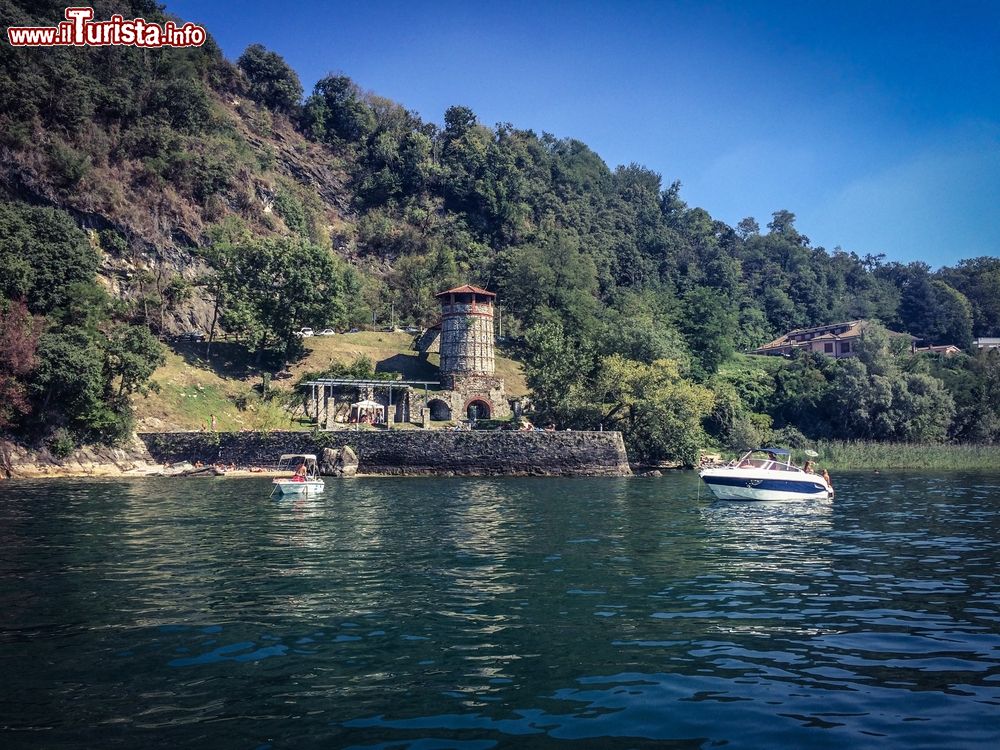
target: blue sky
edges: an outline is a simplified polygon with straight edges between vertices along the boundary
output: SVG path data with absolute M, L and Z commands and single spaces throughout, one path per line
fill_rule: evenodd
M 485 125 L 503 122 L 584 141 L 611 166 L 635 161 L 682 183 L 682 198 L 730 224 L 752 215 L 765 227 L 773 210 L 788 209 L 798 216 L 797 226 L 816 246 L 885 254 L 892 260 L 922 260 L 936 267 L 969 257 L 1000 254 L 1000 1 L 922 0 L 723 2 L 390 2 L 205 2 L 167 0 L 168 11 L 206 26 L 231 59 L 254 41 L 280 53 L 298 72 L 307 91 L 327 72 L 346 73 L 365 89 L 390 98 L 439 124 L 448 105 L 469 105 Z

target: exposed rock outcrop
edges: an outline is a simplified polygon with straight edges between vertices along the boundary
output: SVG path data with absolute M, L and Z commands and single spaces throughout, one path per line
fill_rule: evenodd
M 319 469 L 321 474 L 329 476 L 353 476 L 357 474 L 359 462 L 356 454 L 348 445 L 338 449 L 324 448 L 321 456 Z
M 162 472 L 164 467 L 150 455 L 143 441 L 135 437 L 122 447 L 97 446 L 85 446 L 64 457 L 55 456 L 48 448 L 31 449 L 23 445 L 9 441 L 0 441 L 0 474 L 17 478 L 72 476 L 142 476 Z

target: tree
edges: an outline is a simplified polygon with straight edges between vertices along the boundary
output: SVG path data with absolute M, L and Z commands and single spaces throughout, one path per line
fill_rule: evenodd
M 468 107 L 455 105 L 448 108 L 444 114 L 445 130 L 445 138 L 449 140 L 453 140 L 462 136 L 470 129 L 477 124 L 477 119 L 475 113 Z
M 36 366 L 36 340 L 41 328 L 40 321 L 32 316 L 23 302 L 15 301 L 4 303 L 0 300 L 0 430 L 10 427 L 16 419 L 28 413 L 30 409 L 26 379 Z
M 889 338 L 884 328 L 873 324 L 865 332 L 858 344 L 856 357 L 839 361 L 828 395 L 830 419 L 840 431 L 839 437 L 850 439 L 939 442 L 946 438 L 955 412 L 954 402 L 941 381 L 929 375 L 904 371 L 897 356 L 891 352 Z
M 671 359 L 679 363 L 682 373 L 686 375 L 690 373 L 692 357 L 685 341 L 672 321 L 673 302 L 660 295 L 649 293 L 638 294 L 626 291 L 603 315 L 602 326 L 598 340 L 601 353 L 606 355 L 619 354 L 627 359 L 639 361 L 649 364 L 658 359 Z
M 733 332 L 736 325 L 736 317 L 728 300 L 715 290 L 707 287 L 696 287 L 684 295 L 681 304 L 681 317 L 678 322 L 679 327 L 696 359 L 696 373 L 704 378 L 715 372 L 721 364 L 733 354 Z
M 582 335 L 592 330 L 597 310 L 597 273 L 592 257 L 581 252 L 578 238 L 567 232 L 559 231 L 544 237 L 538 242 L 511 249 L 499 262 L 500 288 L 505 304 L 523 320 L 533 324 L 546 311 L 556 311 L 570 328 Z
M 837 363 L 822 354 L 798 350 L 794 352 L 790 362 L 778 370 L 774 375 L 775 389 L 773 399 L 767 410 L 774 418 L 777 427 L 795 426 L 806 435 L 812 438 L 826 437 L 830 431 L 828 416 L 826 410 L 827 396 Z
M 877 268 L 876 275 L 891 282 L 899 290 L 900 302 L 896 319 L 885 323 L 924 339 L 932 339 L 935 329 L 934 321 L 937 298 L 930 273 L 930 268 L 926 263 L 915 262 L 905 265 L 895 262 Z
M 159 291 L 161 301 L 159 327 L 160 332 L 166 329 L 165 321 L 166 313 L 175 311 L 193 296 L 192 284 L 180 275 L 175 274 L 171 276 L 165 285 Z
M 73 298 L 68 293 L 73 284 L 80 282 L 92 284 L 98 265 L 98 259 L 86 236 L 65 212 L 49 208 L 35 207 L 22 204 L 0 203 L 0 297 L 25 299 L 32 313 L 45 314 L 65 305 Z
M 41 426 L 66 424 L 78 434 L 98 434 L 114 426 L 114 412 L 105 402 L 104 354 L 98 340 L 88 330 L 75 326 L 65 326 L 61 330 L 45 332 L 40 338 L 38 344 L 38 364 L 30 384 L 30 390 L 37 406 L 35 413 Z
M 754 217 L 746 217 L 739 222 L 737 226 L 737 233 L 741 239 L 745 241 L 748 238 L 760 234 L 760 228 L 759 224 Z
M 926 373 L 943 382 L 945 389 L 954 401 L 955 413 L 949 432 L 949 439 L 962 442 L 993 443 L 1000 442 L 1000 351 L 982 350 L 973 356 L 963 355 L 948 356 L 924 354 L 919 357 L 918 364 L 927 369 Z
M 971 304 L 973 320 L 973 335 L 978 336 L 1000 336 L 1000 258 L 990 257 L 979 257 L 962 261 L 954 268 L 943 267 L 937 274 L 939 278 L 963 294 Z
M 558 317 L 549 313 L 525 333 L 526 354 L 525 363 L 525 376 L 532 393 L 533 401 L 537 414 L 546 420 L 573 427 L 595 427 L 599 417 L 590 400 L 588 379 L 594 368 L 593 353 L 586 343 L 569 337 Z
M 301 325 L 322 326 L 342 324 L 345 316 L 343 293 L 344 271 L 329 252 L 301 238 L 284 237 L 242 241 L 235 245 L 221 244 L 210 255 L 216 270 L 218 294 L 224 301 L 222 320 L 226 329 L 244 336 L 249 346 L 261 355 L 266 348 L 274 348 L 287 355 L 299 346 L 294 333 Z
M 950 425 L 955 413 L 954 400 L 944 387 L 943 381 L 929 375 L 916 373 L 906 373 L 894 383 L 892 413 L 895 429 L 891 439 L 910 442 L 942 442 L 947 438 Z
M 763 296 L 763 303 L 766 319 L 770 326 L 771 330 L 786 332 L 804 325 L 806 321 L 802 311 L 789 296 L 785 290 L 776 285 L 767 289 Z
M 449 288 L 447 275 L 439 275 L 435 271 L 435 256 L 413 256 L 401 257 L 395 265 L 393 272 L 393 280 L 399 291 L 394 298 L 396 303 L 396 312 L 402 317 L 430 324 L 438 313 L 438 304 L 433 295 L 442 288 Z M 386 309 L 384 313 L 388 314 L 390 310 Z
M 972 346 L 972 309 L 967 297 L 943 281 L 936 279 L 932 281 L 935 304 L 925 333 L 930 343 L 937 344 L 953 344 L 967 350 Z
M 431 139 L 421 132 L 409 132 L 401 141 L 399 151 L 400 188 L 408 195 L 418 194 L 425 188 L 427 181 L 433 172 L 432 152 L 433 146 Z
M 744 402 L 734 384 L 726 379 L 715 377 L 711 384 L 714 400 L 711 410 L 704 421 L 706 430 L 728 448 L 741 451 L 764 445 L 771 431 L 772 420 L 768 415 L 752 412 Z
M 317 139 L 333 145 L 358 143 L 375 129 L 374 114 L 364 100 L 360 90 L 350 78 L 340 75 L 330 75 L 320 80 L 314 87 L 314 91 L 305 104 L 303 115 L 303 128 Z
M 157 367 L 165 362 L 161 345 L 145 326 L 127 325 L 118 325 L 110 332 L 106 346 L 105 365 L 105 391 L 116 400 L 120 400 L 134 393 L 146 393 L 151 387 L 150 378 Z
M 798 244 L 808 244 L 808 239 L 801 235 L 794 226 L 794 223 L 796 218 L 794 213 L 782 209 L 772 213 L 772 221 L 767 226 L 771 234 L 781 235 L 790 239 Z
M 249 84 L 249 94 L 254 100 L 275 111 L 288 115 L 294 114 L 298 110 L 303 94 L 303 88 L 297 75 L 281 56 L 259 44 L 251 44 L 246 49 L 237 62 L 240 69 L 246 74 Z
M 836 372 L 830 392 L 831 405 L 829 410 L 833 421 L 840 431 L 839 437 L 850 439 L 888 439 L 895 431 L 895 426 L 889 417 L 893 399 L 893 380 L 885 375 L 871 373 L 859 357 L 842 361 Z
M 676 362 L 666 359 L 658 360 L 648 365 L 613 355 L 601 360 L 596 399 L 606 410 L 602 424 L 621 430 L 631 455 L 648 462 L 675 459 L 692 466 L 705 439 L 701 424 L 713 405 L 712 391 L 684 379 Z

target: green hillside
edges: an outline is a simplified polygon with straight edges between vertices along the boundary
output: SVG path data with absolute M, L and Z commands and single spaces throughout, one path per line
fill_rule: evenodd
M 305 93 L 294 70 L 262 45 L 250 45 L 237 61 L 226 60 L 212 40 L 198 48 L 0 48 L 0 427 L 30 441 L 58 443 L 123 440 L 139 419 L 195 426 L 209 405 L 236 421 L 226 406 L 264 372 L 299 371 L 364 350 L 377 362 L 393 358 L 405 372 L 429 372 L 428 365 L 387 341 L 324 342 L 302 349 L 292 333 L 303 325 L 343 329 L 391 320 L 429 326 L 438 315 L 434 293 L 457 283 L 475 282 L 497 293 L 506 336 L 516 342 L 538 419 L 576 429 L 619 428 L 637 458 L 692 460 L 701 445 L 739 446 L 770 438 L 989 443 L 1000 441 L 1000 361 L 969 349 L 974 336 L 1000 335 L 1000 258 L 980 256 L 947 268 L 887 262 L 876 248 L 816 248 L 785 206 L 730 226 L 684 201 L 680 184 L 636 163 L 611 167 L 583 142 L 501 123 L 490 128 L 459 103 L 431 122 L 340 75 L 330 74 Z M 878 324 L 857 357 L 840 361 L 802 355 L 777 367 L 737 356 L 793 328 L 867 319 L 934 344 L 951 343 L 973 353 L 945 360 L 894 350 Z M 224 368 L 211 361 L 204 383 L 193 358 L 162 344 L 190 328 L 227 336 Z M 62 18 L 63 5 L 15 0 L 0 5 L 3 25 L 51 25 Z M 147 0 L 94 5 L 98 19 L 115 12 L 162 22 L 168 13 Z

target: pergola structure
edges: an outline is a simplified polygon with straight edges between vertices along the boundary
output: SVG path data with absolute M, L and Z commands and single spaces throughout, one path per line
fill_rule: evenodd
M 326 404 L 332 395 L 335 388 L 343 388 L 347 387 L 380 389 L 388 389 L 388 401 L 386 418 L 388 424 L 388 410 L 392 405 L 392 389 L 423 387 L 425 404 L 428 398 L 428 388 L 432 386 L 439 386 L 441 382 L 435 381 L 359 379 L 337 378 L 321 378 L 312 381 L 304 382 L 303 386 L 312 388 L 312 397 L 315 410 L 314 418 L 318 424 L 320 420 L 320 398 Z

